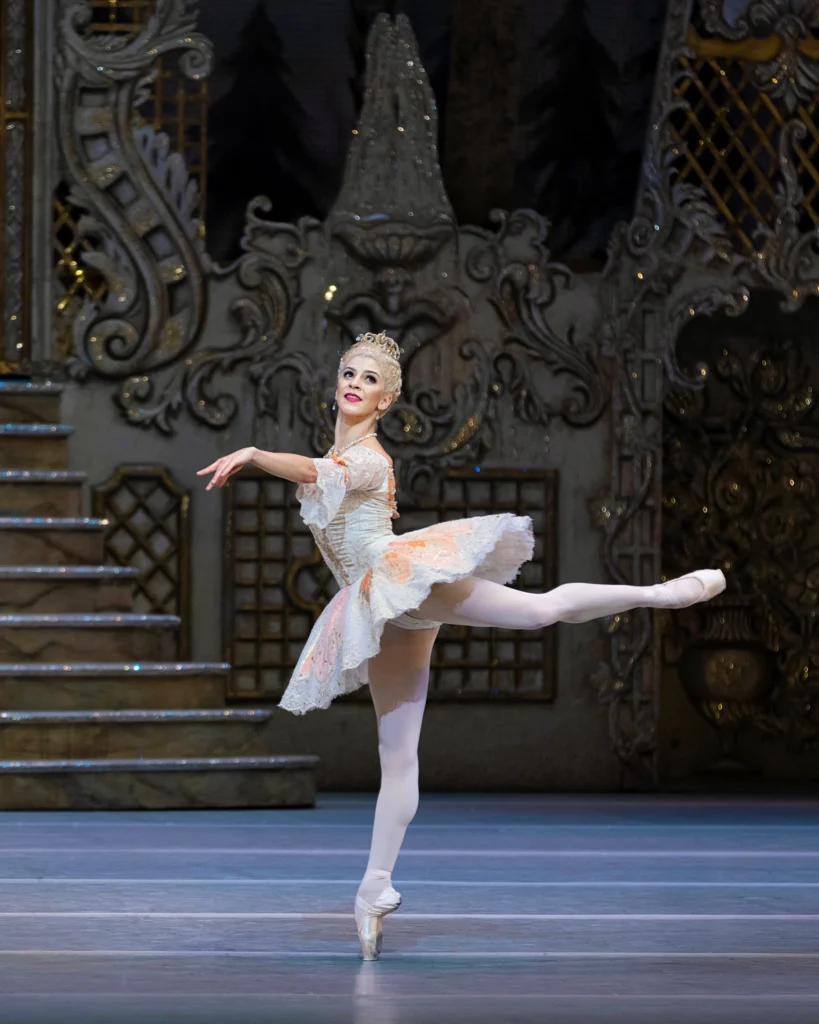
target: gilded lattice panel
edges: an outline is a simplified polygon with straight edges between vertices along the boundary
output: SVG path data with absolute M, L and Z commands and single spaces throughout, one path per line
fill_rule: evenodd
M 672 153 L 679 158 L 679 182 L 702 187 L 742 251 L 755 255 L 759 245 L 757 234 L 760 225 L 772 225 L 776 216 L 777 189 L 781 178 L 779 135 L 785 124 L 797 119 L 805 128 L 805 136 L 794 140 L 793 159 L 798 182 L 802 189 L 802 231 L 819 226 L 819 125 L 817 117 L 817 92 L 780 93 L 775 69 L 764 83 L 759 70 L 777 55 L 777 39 L 750 38 L 740 43 L 701 37 L 692 27 L 688 34 L 688 49 L 678 57 L 683 74 L 675 82 L 675 98 L 682 102 L 670 119 L 675 146 Z M 811 58 L 819 56 L 819 42 L 806 38 L 800 45 Z
M 243 474 L 228 491 L 226 525 L 226 659 L 233 666 L 231 696 L 280 698 L 314 622 L 337 588 L 299 516 L 290 485 L 263 475 Z M 554 698 L 555 656 L 555 631 L 521 632 L 444 627 L 436 644 L 430 687 L 431 698 L 455 700 L 474 699 L 548 700 Z M 554 586 L 556 522 L 556 474 L 544 471 L 488 470 L 451 471 L 440 478 L 437 492 L 428 501 L 412 506 L 402 501 L 402 533 L 448 519 L 504 512 L 530 515 L 536 538 L 535 557 L 524 567 L 516 586 L 537 591 Z
M 94 514 L 109 521 L 104 541 L 107 564 L 135 567 L 139 570 L 133 611 L 138 613 L 176 615 L 182 620 L 179 635 L 179 657 L 186 657 L 189 653 L 190 615 L 190 495 L 163 466 L 124 465 L 117 468 L 107 482 L 94 488 L 93 497 Z

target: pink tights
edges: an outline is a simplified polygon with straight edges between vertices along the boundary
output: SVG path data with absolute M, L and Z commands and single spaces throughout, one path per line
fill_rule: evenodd
M 363 898 L 372 903 L 388 884 L 408 826 L 418 808 L 418 744 L 427 694 L 430 656 L 437 629 L 406 630 L 388 623 L 383 634 L 381 652 L 369 662 L 370 689 L 378 721 L 381 786 L 376 806 L 370 855 L 367 869 L 359 891 Z M 559 622 L 579 623 L 641 607 L 683 607 L 699 599 L 703 589 L 698 580 L 685 578 L 663 585 L 641 587 L 570 583 L 543 594 L 531 594 L 472 577 L 453 583 L 436 585 L 427 600 L 414 614 L 417 618 L 459 625 L 533 630 Z

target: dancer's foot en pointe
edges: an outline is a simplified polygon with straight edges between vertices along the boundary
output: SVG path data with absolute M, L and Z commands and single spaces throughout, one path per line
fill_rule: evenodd
M 362 951 L 362 956 L 365 961 L 378 960 L 381 952 L 383 918 L 398 909 L 401 904 L 401 896 L 391 885 L 391 873 L 384 871 L 368 871 L 363 880 L 355 901 L 355 918 Z
M 681 577 L 656 585 L 653 589 L 658 600 L 655 606 L 676 609 L 688 607 L 694 604 L 710 600 L 725 590 L 726 580 L 721 570 L 706 569 L 696 571 Z

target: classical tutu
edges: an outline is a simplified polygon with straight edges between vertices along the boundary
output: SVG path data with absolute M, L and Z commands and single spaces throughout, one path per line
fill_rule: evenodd
M 334 698 L 368 683 L 367 662 L 379 652 L 384 623 L 391 622 L 403 628 L 430 628 L 439 624 L 409 616 L 429 596 L 433 585 L 473 576 L 504 584 L 514 581 L 523 563 L 531 559 L 534 546 L 531 519 L 506 513 L 446 522 L 397 536 L 392 532 L 395 509 L 393 473 L 389 462 L 377 451 L 362 446 L 352 447 L 344 457 L 316 459 L 317 482 L 300 486 L 297 493 L 302 515 L 341 588 L 317 620 L 279 706 L 296 714 L 329 706 Z

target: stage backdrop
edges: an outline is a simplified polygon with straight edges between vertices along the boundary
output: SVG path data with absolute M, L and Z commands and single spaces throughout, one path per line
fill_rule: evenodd
M 332 437 L 331 395 L 339 353 L 361 331 L 387 329 L 404 348 L 405 393 L 381 431 L 397 465 L 402 530 L 453 517 L 508 510 L 533 516 L 538 546 L 519 584 L 537 590 L 570 580 L 646 583 L 702 565 L 723 566 L 731 581 L 724 602 L 677 618 L 642 611 L 599 623 L 520 634 L 447 628 L 437 644 L 421 762 L 425 787 L 468 789 L 602 789 L 721 783 L 747 773 L 781 780 L 807 778 L 818 769 L 812 700 L 816 667 L 811 501 L 815 485 L 810 294 L 819 292 L 816 255 L 819 47 L 814 16 L 794 0 L 739 5 L 671 0 L 659 51 L 660 21 L 635 10 L 635 43 L 620 54 L 586 4 L 569 5 L 532 35 L 529 5 L 451 4 L 424 26 L 424 55 L 406 15 L 387 16 L 356 2 L 340 21 L 353 33 L 337 66 L 325 67 L 320 41 L 276 22 L 273 5 L 241 3 L 209 97 L 213 50 L 192 0 L 117 0 L 87 4 L 2 0 L 5 65 L 4 371 L 65 380 L 61 418 L 73 427 L 69 465 L 90 475 L 95 510 L 108 519 L 107 557 L 138 567 L 141 608 L 181 615 L 178 656 L 231 663 L 226 705 L 273 707 L 332 584 L 295 509 L 291 486 L 247 472 L 220 494 L 206 494 L 194 471 L 240 445 L 323 455 Z M 325 788 L 370 788 L 377 780 L 374 716 L 364 692 L 300 719 L 275 711 L 265 728 L 270 752 L 320 754 Z M 303 137 L 318 81 L 336 82 L 339 179 L 333 178 L 333 149 Z M 592 126 L 571 152 L 560 150 L 568 123 Z M 571 267 L 552 257 L 546 212 L 555 216 L 554 242 Z M 304 63 L 287 70 L 286 32 Z M 642 168 L 633 157 L 635 122 L 644 138 Z M 446 110 L 440 117 L 426 54 Z M 202 23 L 219 17 L 203 2 Z

